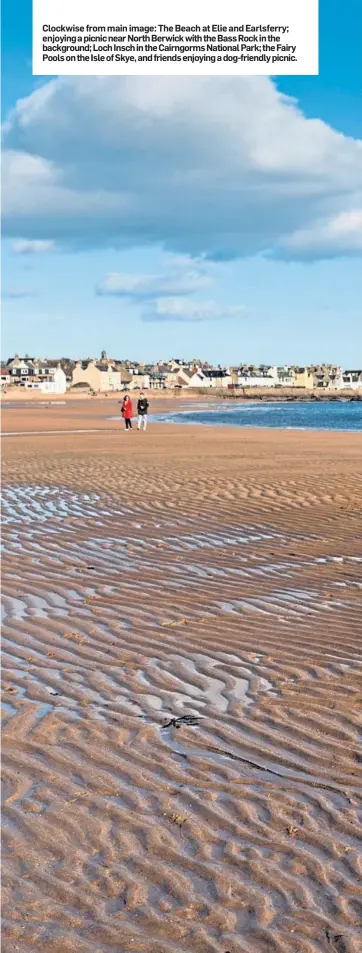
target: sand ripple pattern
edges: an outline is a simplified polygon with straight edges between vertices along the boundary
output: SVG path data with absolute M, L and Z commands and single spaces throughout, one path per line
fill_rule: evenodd
M 83 460 L 82 487 L 69 477 L 67 464 L 24 463 L 22 482 L 8 474 L 3 491 L 3 703 L 4 950 L 25 953 L 190 953 L 358 953 L 362 948 L 361 773 L 361 532 L 354 486 L 336 490 L 330 473 L 314 500 L 315 488 L 306 486 L 304 498 L 296 484 L 254 486 L 254 507 L 248 486 L 212 477 L 193 478 L 188 506 L 181 476 L 139 471 L 140 494 L 123 506 L 116 461 L 108 460 L 106 477 L 92 457 Z M 342 510 L 336 512 L 334 494 L 342 495 Z

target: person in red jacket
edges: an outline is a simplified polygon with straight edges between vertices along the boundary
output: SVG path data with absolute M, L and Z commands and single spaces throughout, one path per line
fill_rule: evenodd
M 129 396 L 125 394 L 122 404 L 121 410 L 122 416 L 125 422 L 125 430 L 132 429 L 132 421 L 133 411 L 132 402 Z

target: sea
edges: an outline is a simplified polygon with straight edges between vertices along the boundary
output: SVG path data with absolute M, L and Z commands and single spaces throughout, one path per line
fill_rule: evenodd
M 240 403 L 223 401 L 222 403 L 206 404 L 181 410 L 155 415 L 154 419 L 165 422 L 184 424 L 189 424 L 290 429 L 297 430 L 358 431 L 362 431 L 362 402 L 345 401 L 341 402 L 286 402 L 258 402 L 253 401 Z

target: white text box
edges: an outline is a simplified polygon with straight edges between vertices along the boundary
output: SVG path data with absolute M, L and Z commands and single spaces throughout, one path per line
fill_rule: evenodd
M 100 4 L 92 0 L 64 0 L 59 6 L 50 0 L 33 0 L 33 74 L 38 75 L 216 75 L 278 75 L 287 74 L 318 75 L 318 0 L 305 0 L 296 2 L 257 0 L 243 4 L 232 1 L 223 5 L 215 0 L 207 4 L 189 1 L 172 5 L 164 0 L 157 0 L 152 4 L 105 0 Z

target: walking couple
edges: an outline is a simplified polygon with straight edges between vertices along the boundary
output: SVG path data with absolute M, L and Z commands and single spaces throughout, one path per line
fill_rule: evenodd
M 137 430 L 143 429 L 145 431 L 147 427 L 147 418 L 149 403 L 145 396 L 141 391 L 137 404 L 137 411 L 138 415 Z M 125 430 L 132 430 L 132 425 L 133 409 L 132 402 L 128 394 L 126 394 L 122 402 L 121 411 L 122 416 L 125 422 Z

